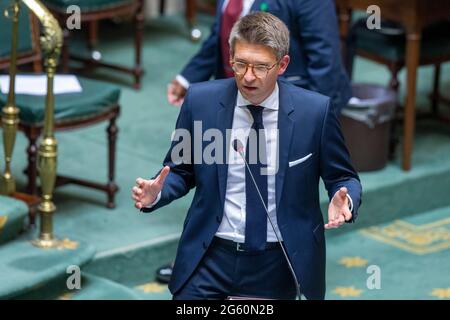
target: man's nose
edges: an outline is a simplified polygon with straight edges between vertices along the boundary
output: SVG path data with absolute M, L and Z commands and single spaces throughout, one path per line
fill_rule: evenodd
M 253 69 L 250 67 L 248 67 L 244 75 L 244 78 L 246 82 L 253 82 L 256 78 L 253 72 Z

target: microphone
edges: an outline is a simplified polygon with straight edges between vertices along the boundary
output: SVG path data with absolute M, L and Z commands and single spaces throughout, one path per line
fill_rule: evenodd
M 244 147 L 242 143 L 239 139 L 235 139 L 232 144 L 235 151 L 241 156 L 250 175 L 254 185 L 257 191 L 266 213 L 268 219 L 283 253 L 288 265 L 290 271 L 295 282 L 295 286 L 298 298 L 301 300 L 301 296 L 300 285 L 293 268 L 290 260 L 285 249 L 283 244 L 276 231 L 272 220 L 269 215 L 268 210 L 262 196 L 258 186 L 250 169 L 245 157 Z
M 233 142 L 233 149 L 243 157 L 245 162 L 245 157 L 243 156 L 244 152 L 244 147 L 241 141 L 237 139 L 236 138 Z

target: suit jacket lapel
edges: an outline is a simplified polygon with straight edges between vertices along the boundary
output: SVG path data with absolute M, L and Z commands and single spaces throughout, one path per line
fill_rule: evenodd
M 279 81 L 278 83 L 279 87 L 279 110 L 278 115 L 279 149 L 279 164 L 278 171 L 276 175 L 276 206 L 278 209 L 283 189 L 285 175 L 288 165 L 288 159 L 294 126 L 294 121 L 290 117 L 294 111 L 291 98 L 287 90 L 286 85 Z
M 227 134 L 227 129 L 231 129 L 232 125 L 237 95 L 237 87 L 234 79 L 230 79 L 230 84 L 224 92 L 220 100 L 219 110 L 217 114 L 216 124 L 218 129 L 221 131 L 222 135 L 225 139 L 222 152 L 223 156 L 223 164 L 216 164 L 217 168 L 220 197 L 220 202 L 222 206 L 224 203 L 224 199 L 226 190 L 228 167 L 228 162 L 229 144 L 227 144 L 228 139 Z

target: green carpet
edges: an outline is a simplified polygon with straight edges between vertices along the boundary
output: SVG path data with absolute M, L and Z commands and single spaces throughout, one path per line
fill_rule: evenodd
M 344 235 L 329 237 L 331 231 L 326 231 L 327 239 L 327 290 L 326 299 L 336 300 L 349 299 L 450 299 L 450 261 L 448 251 L 450 247 L 450 206 L 425 213 L 411 216 L 357 231 L 348 232 Z M 154 282 L 144 282 L 134 288 L 143 299 L 156 299 L 160 300 L 171 299 L 167 286 Z M 376 273 L 380 274 L 379 281 L 375 279 Z
M 167 83 L 178 73 L 189 57 L 197 51 L 200 44 L 191 42 L 187 36 L 184 20 L 177 16 L 149 20 L 146 25 L 143 54 L 145 74 L 141 91 L 130 89 L 131 78 L 126 75 L 109 71 L 100 71 L 95 73 L 96 78 L 112 80 L 124 85 L 120 102 L 122 109 L 119 125 L 116 177 L 120 190 L 116 198 L 117 208 L 110 210 L 105 208 L 106 196 L 102 193 L 81 187 L 67 186 L 57 189 L 54 196 L 57 209 L 54 222 L 55 232 L 60 238 L 81 239 L 97 249 L 93 261 L 83 267 L 83 271 L 127 285 L 143 298 L 168 299 L 167 289 L 152 285 L 156 268 L 173 259 L 185 214 L 192 198 L 192 193 L 153 214 L 141 214 L 134 208 L 130 195 L 130 190 L 138 176 L 149 177 L 160 169 L 162 160 L 169 145 L 170 138 L 179 109 L 168 105 L 166 98 Z M 447 191 L 450 187 L 450 161 L 444 161 L 450 157 L 450 128 L 436 123 L 420 122 L 416 136 L 412 171 L 405 173 L 400 168 L 399 157 L 382 171 L 361 174 L 364 192 L 363 203 L 358 222 L 354 225 L 331 231 L 328 235 L 329 275 L 329 298 L 337 298 L 341 296 L 330 293 L 337 286 L 353 286 L 364 291 L 364 284 L 342 277 L 333 264 L 344 256 L 360 255 L 371 262 L 375 257 L 364 255 L 362 241 L 371 243 L 370 251 L 386 246 L 359 233 L 359 229 L 390 222 L 396 219 L 404 219 L 450 205 L 450 198 Z M 89 128 L 57 134 L 58 144 L 58 171 L 63 174 L 105 181 L 107 157 L 106 123 Z M 111 30 L 101 30 L 100 49 L 108 61 L 125 63 L 133 61 L 129 26 L 123 25 Z M 355 67 L 355 81 L 388 84 L 389 74 L 384 68 L 366 60 L 357 59 Z M 20 188 L 26 184 L 22 170 L 26 164 L 26 142 L 23 135 L 19 134 L 14 152 L 13 171 Z M 385 293 L 362 293 L 361 298 L 391 297 L 414 294 L 418 297 L 429 298 L 428 291 L 434 288 L 447 288 L 449 283 L 437 283 L 428 289 L 424 287 L 410 293 L 402 288 L 379 291 Z M 428 104 L 427 95 L 431 87 L 432 73 L 430 68 L 421 68 L 419 72 L 418 103 L 424 109 Z M 450 64 L 443 65 L 441 88 L 450 88 Z M 199 20 L 202 31 L 207 35 L 210 18 L 201 16 Z M 401 251 L 386 251 L 385 260 L 394 260 L 401 256 Z M 0 268 L 11 260 L 11 249 L 7 255 L 0 254 Z M 398 281 L 406 281 L 412 273 L 404 274 L 397 272 Z M 400 75 L 402 96 L 404 91 L 404 71 Z M 20 270 L 25 262 L 20 260 L 12 267 Z M 347 250 L 343 243 L 352 243 L 351 250 Z M 24 275 L 11 282 L 29 279 Z M 322 196 L 324 208 L 327 200 Z M 424 261 L 432 256 L 427 254 Z M 32 277 L 31 271 L 27 276 Z
M 37 248 L 30 244 L 30 240 L 35 238 L 27 235 L 16 240 L 0 246 L 0 299 L 18 296 L 31 290 L 35 290 L 46 285 L 49 281 L 66 273 L 67 268 L 72 265 L 82 266 L 92 258 L 95 252 L 94 247 L 88 243 L 66 238 L 61 248 L 50 250 Z
M 66 285 L 66 276 L 54 280 L 43 287 L 13 298 L 19 300 L 33 300 L 37 299 L 54 300 L 140 300 L 141 298 L 139 294 L 133 290 L 127 287 L 111 281 L 107 279 L 85 273 L 83 272 L 80 283 L 80 289 L 75 289 L 69 290 Z
M 17 236 L 19 232 L 23 230 L 25 217 L 27 216 L 28 210 L 26 204 L 20 201 L 8 197 L 0 196 L 0 245 L 12 239 Z
M 450 261 L 449 257 L 450 239 L 450 207 L 445 207 L 421 214 L 408 217 L 343 235 L 329 240 L 327 244 L 327 299 L 347 299 L 351 298 L 368 299 L 450 299 Z M 374 275 L 376 267 L 380 272 L 380 288 L 376 289 L 376 281 L 368 280 L 371 285 L 367 286 L 368 278 Z

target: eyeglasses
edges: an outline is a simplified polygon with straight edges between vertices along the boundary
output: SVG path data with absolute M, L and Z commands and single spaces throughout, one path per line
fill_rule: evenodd
M 253 73 L 256 78 L 261 79 L 265 78 L 270 70 L 274 68 L 277 64 L 278 65 L 281 59 L 271 66 L 269 66 L 262 64 L 258 64 L 256 65 L 248 63 L 236 61 L 230 61 L 232 68 L 236 75 L 242 77 L 246 74 L 249 67 L 250 67 Z

